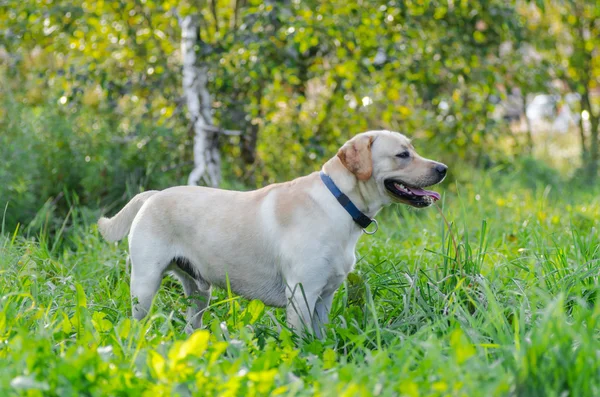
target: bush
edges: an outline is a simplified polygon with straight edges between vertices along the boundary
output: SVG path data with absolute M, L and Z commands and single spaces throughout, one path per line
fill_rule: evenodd
M 127 134 L 110 118 L 102 114 L 96 114 L 82 107 L 76 114 L 52 104 L 29 106 L 7 100 L 2 104 L 6 110 L 5 117 L 0 122 L 3 133 L 0 137 L 0 155 L 4 161 L 0 171 L 0 204 L 3 208 L 8 205 L 5 217 L 6 226 L 10 231 L 17 223 L 28 224 L 47 201 L 56 208 L 56 215 L 60 218 L 65 216 L 70 206 L 65 197 L 76 196 L 81 205 L 98 206 L 118 205 L 129 195 L 136 193 L 141 185 L 145 189 L 160 188 L 177 183 L 184 183 L 188 170 L 182 155 L 183 149 L 179 143 L 183 138 L 168 129 L 142 124 L 137 125 L 134 132 Z

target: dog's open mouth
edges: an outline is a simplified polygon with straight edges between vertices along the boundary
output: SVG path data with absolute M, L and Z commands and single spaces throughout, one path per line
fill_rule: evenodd
M 423 207 L 431 205 L 435 201 L 439 200 L 441 197 L 439 193 L 432 191 L 410 186 L 400 181 L 389 179 L 384 181 L 385 187 L 392 197 L 407 204 L 417 207 Z

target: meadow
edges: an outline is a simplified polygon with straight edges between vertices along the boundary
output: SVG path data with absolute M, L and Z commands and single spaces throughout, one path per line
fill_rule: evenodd
M 599 274 L 600 160 L 600 7 L 592 0 L 351 1 L 343 0 L 265 1 L 256 0 L 138 1 L 4 0 L 0 20 L 0 396 L 524 396 L 600 396 Z M 142 323 L 131 319 L 126 241 L 111 245 L 100 238 L 95 221 L 102 215 L 112 214 L 139 191 L 197 183 L 245 191 L 316 171 L 352 135 L 377 128 L 407 133 L 421 154 L 449 165 L 448 178 L 436 189 L 443 195 L 437 207 L 418 210 L 397 205 L 380 212 L 378 233 L 359 239 L 356 268 L 336 294 L 325 339 L 300 338 L 285 327 L 285 312 L 217 290 L 204 316 L 205 328 L 190 335 L 184 333 L 186 301 L 179 283 L 167 276 L 150 314 Z
M 418 211 L 395 205 L 379 214 L 381 229 L 374 235 L 360 238 L 357 267 L 334 298 L 331 323 L 324 340 L 299 339 L 285 327 L 284 312 L 218 290 L 204 318 L 206 328 L 188 336 L 183 332 L 186 301 L 178 283 L 166 277 L 150 316 L 143 322 L 131 321 L 125 241 L 116 246 L 101 240 L 94 222 L 100 212 L 78 206 L 75 201 L 61 228 L 31 232 L 25 226 L 0 233 L 0 395 L 53 396 L 168 395 L 272 396 L 589 396 L 600 395 L 598 322 L 600 307 L 597 303 L 600 245 L 597 220 L 600 216 L 599 190 L 565 181 L 536 162 L 524 160 L 484 171 L 462 168 L 436 190 L 444 194 L 439 206 Z M 36 217 L 38 223 L 53 216 L 46 206 Z

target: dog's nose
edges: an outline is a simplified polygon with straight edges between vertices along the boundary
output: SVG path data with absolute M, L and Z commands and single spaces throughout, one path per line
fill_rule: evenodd
M 448 167 L 446 165 L 439 163 L 435 166 L 435 170 L 442 176 L 445 176 L 447 172 Z

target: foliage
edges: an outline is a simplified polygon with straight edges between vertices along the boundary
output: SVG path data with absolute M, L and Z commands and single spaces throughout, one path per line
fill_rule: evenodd
M 179 164 L 180 146 L 167 128 L 143 124 L 137 126 L 140 138 L 115 135 L 107 118 L 90 112 L 72 114 L 69 110 L 50 105 L 38 106 L 34 108 L 20 105 L 9 97 L 3 103 L 6 116 L 0 123 L 0 155 L 3 160 L 0 170 L 0 202 L 5 213 L 4 221 L 9 228 L 14 228 L 19 222 L 29 224 L 41 208 L 46 205 L 60 218 L 66 215 L 71 205 L 86 205 L 96 208 L 100 205 L 109 207 L 138 191 L 138 186 L 149 186 L 166 187 L 174 181 L 184 182 L 185 176 Z M 55 229 L 53 222 L 62 222 L 51 217 L 47 220 L 42 219 L 41 223 L 50 221 L 49 229 Z M 39 221 L 34 229 L 39 230 Z
M 1 139 L 12 148 L 19 146 L 19 151 L 6 150 L 12 171 L 4 171 L 1 204 L 11 201 L 9 224 L 28 223 L 44 202 L 64 192 L 74 192 L 84 206 L 109 205 L 122 199 L 122 193 L 183 183 L 192 166 L 190 132 L 181 95 L 178 17 L 198 12 L 202 20 L 198 51 L 209 70 L 217 125 L 243 131 L 242 137 L 222 137 L 225 183 L 245 188 L 263 185 L 313 171 L 351 135 L 368 129 L 387 128 L 402 131 L 417 139 L 420 147 L 452 165 L 458 160 L 485 166 L 502 163 L 505 156 L 519 153 L 520 138 L 511 133 L 506 123 L 494 116 L 499 98 L 504 98 L 509 87 L 542 88 L 546 69 L 537 64 L 530 67 L 535 80 L 520 71 L 526 63 L 519 50 L 533 38 L 520 3 L 493 2 L 328 2 L 312 1 L 301 2 L 215 1 L 203 3 L 139 1 L 129 2 L 36 2 L 30 1 L 15 2 L 0 18 L 0 24 L 6 27 L 0 34 L 0 93 L 4 98 L 0 114 L 0 127 L 8 133 Z M 16 165 L 15 154 L 30 159 L 30 173 Z M 503 44 L 512 43 L 513 53 L 502 53 Z
M 524 13 L 530 20 L 530 27 L 536 48 L 541 56 L 550 64 L 550 75 L 558 85 L 558 93 L 575 93 L 579 95 L 579 106 L 578 111 L 581 115 L 578 128 L 584 171 L 583 176 L 594 181 L 597 176 L 600 159 L 600 105 L 598 101 L 600 66 L 600 10 L 595 1 L 580 0 L 567 2 L 557 1 L 543 1 L 544 8 L 529 6 Z
M 503 86 L 512 75 L 505 70 L 499 46 L 509 40 L 519 47 L 525 26 L 514 4 L 501 1 L 469 2 L 330 2 L 312 1 L 300 2 L 218 1 L 201 3 L 198 10 L 192 4 L 150 1 L 74 3 L 61 0 L 48 3 L 18 2 L 0 17 L 5 28 L 1 43 L 4 48 L 4 79 L 18 101 L 34 107 L 45 101 L 69 108 L 71 112 L 106 111 L 113 113 L 110 122 L 115 134 L 139 140 L 153 139 L 139 126 L 153 124 L 171 131 L 178 142 L 188 148 L 180 158 L 187 163 L 191 152 L 181 93 L 178 16 L 197 11 L 203 18 L 198 50 L 209 67 L 215 114 L 219 125 L 244 131 L 244 136 L 222 142 L 230 174 L 259 185 L 310 170 L 350 136 L 365 129 L 388 128 L 404 131 L 444 147 L 444 152 L 479 162 L 489 155 L 491 145 L 508 127 L 491 116 L 495 105 L 491 99 L 503 96 Z
M 600 215 L 598 192 L 576 191 L 566 185 L 567 194 L 552 185 L 535 187 L 502 169 L 485 174 L 465 172 L 455 184 L 444 183 L 444 213 L 451 225 L 451 235 L 436 209 L 416 211 L 397 206 L 381 213 L 382 229 L 374 236 L 360 239 L 358 267 L 334 298 L 332 324 L 324 341 L 296 340 L 283 326 L 283 311 L 218 292 L 205 317 L 207 328 L 188 337 L 183 334 L 185 301 L 177 281 L 166 279 L 148 320 L 140 323 L 130 320 L 128 276 L 125 265 L 125 243 L 114 246 L 101 241 L 96 228 L 85 221 L 90 217 L 73 207 L 74 230 L 67 237 L 42 235 L 37 239 L 26 238 L 20 233 L 3 233 L 0 242 L 0 339 L 0 389 L 2 395 L 321 395 L 325 396 L 416 395 L 525 396 L 596 395 L 600 392 L 598 377 L 598 286 L 600 239 L 594 222 Z

